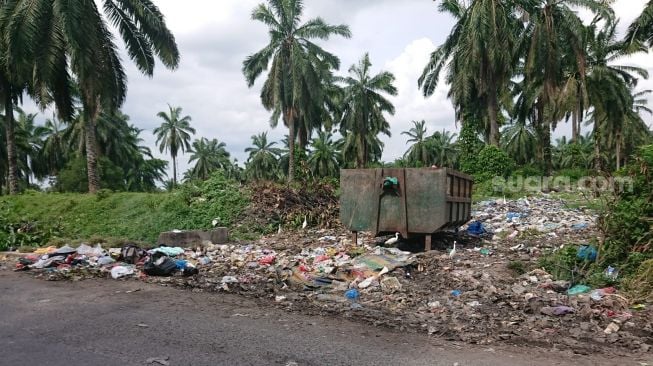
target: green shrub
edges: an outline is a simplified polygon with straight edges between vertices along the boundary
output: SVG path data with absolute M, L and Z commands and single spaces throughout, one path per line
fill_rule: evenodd
M 555 174 L 556 176 L 560 176 L 569 177 L 572 181 L 576 181 L 583 177 L 591 176 L 595 175 L 595 172 L 582 168 L 567 168 L 569 169 L 564 169 L 558 170 Z
M 514 177 L 521 177 L 525 178 L 530 177 L 542 176 L 543 174 L 541 167 L 530 164 L 529 165 L 525 165 L 520 167 L 513 172 L 512 175 Z
M 495 146 L 491 145 L 488 145 L 482 148 L 470 166 L 471 172 L 477 182 L 483 182 L 491 180 L 495 177 L 508 177 L 513 172 L 515 165 L 513 159 L 509 157 L 507 153 Z

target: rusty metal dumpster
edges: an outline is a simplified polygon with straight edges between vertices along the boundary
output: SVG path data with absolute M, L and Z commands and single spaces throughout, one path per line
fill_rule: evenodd
M 425 236 L 426 250 L 430 250 L 431 234 L 442 230 L 459 227 L 471 219 L 471 200 L 473 177 L 448 168 L 391 168 L 389 169 L 342 169 L 340 176 L 341 189 L 340 202 L 340 215 L 343 225 L 354 233 L 354 239 L 358 231 L 369 231 L 377 235 L 401 233 L 404 238 L 421 235 Z

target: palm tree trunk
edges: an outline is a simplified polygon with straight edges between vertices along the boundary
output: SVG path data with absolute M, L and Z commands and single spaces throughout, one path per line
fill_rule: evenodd
M 551 126 L 549 122 L 544 122 L 542 128 L 542 135 L 543 139 L 542 143 L 543 147 L 543 156 L 545 172 L 546 176 L 550 176 L 552 172 L 552 162 L 551 139 Z
M 308 132 L 305 127 L 306 126 L 301 125 L 299 128 L 298 133 L 298 139 L 300 150 L 305 151 L 308 141 Z
M 366 152 L 366 148 L 365 137 L 363 134 L 359 134 L 358 139 L 359 137 L 359 147 L 357 150 L 357 161 L 356 168 L 360 169 L 365 168 Z
M 621 142 L 622 138 L 621 133 L 620 131 L 617 132 L 616 141 L 616 149 L 615 153 L 616 157 L 616 170 L 619 170 L 621 167 Z
M 90 194 L 96 193 L 100 187 L 100 180 L 97 161 L 96 132 L 96 127 L 95 118 L 91 117 L 85 124 L 85 141 L 87 164 L 88 188 Z
M 173 163 L 173 188 L 177 186 L 177 179 L 176 162 L 176 157 L 173 153 L 172 157 Z
M 288 108 L 285 114 L 286 123 L 289 129 L 288 143 L 289 147 L 289 157 L 288 178 L 288 182 L 292 182 L 294 180 L 295 164 L 295 121 L 292 108 Z
M 572 111 L 572 132 L 571 143 L 573 143 L 577 142 L 578 136 L 579 135 L 577 127 L 578 116 L 578 112 L 576 108 Z
M 6 82 L 3 88 L 5 93 L 5 130 L 7 148 L 8 166 L 8 182 L 9 194 L 13 195 L 19 193 L 18 180 L 17 158 L 14 129 L 13 110 L 12 89 Z
M 599 124 L 595 117 L 594 124 L 594 128 L 593 126 L 594 132 L 593 131 L 594 143 L 594 167 L 597 172 L 601 172 L 602 170 L 601 158 L 600 153 L 601 153 L 600 146 L 600 139 Z
M 488 113 L 490 125 L 490 129 L 489 140 L 490 144 L 499 147 L 499 137 L 498 114 L 498 104 L 496 92 L 496 88 L 490 88 L 490 90 L 495 90 L 495 92 L 490 92 L 488 96 Z

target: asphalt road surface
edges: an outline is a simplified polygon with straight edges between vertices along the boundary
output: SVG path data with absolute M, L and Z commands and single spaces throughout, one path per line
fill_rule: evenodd
M 502 346 L 484 347 L 440 341 L 424 335 L 406 334 L 334 317 L 305 316 L 259 305 L 252 301 L 235 295 L 197 293 L 147 284 L 136 281 L 90 280 L 78 282 L 49 282 L 33 278 L 29 275 L 0 270 L 0 365 L 44 365 L 53 366 L 100 365 L 104 366 L 145 365 L 243 365 L 489 365 L 505 366 L 516 365 L 638 365 L 642 360 L 608 359 L 598 356 L 589 357 L 538 349 Z

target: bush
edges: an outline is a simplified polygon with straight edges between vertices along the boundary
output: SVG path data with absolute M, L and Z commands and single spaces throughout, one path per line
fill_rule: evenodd
M 592 176 L 594 176 L 596 173 L 592 171 L 582 168 L 570 168 L 566 169 L 562 169 L 557 171 L 555 175 L 560 176 L 569 177 L 572 181 L 576 181 L 583 177 Z
M 514 177 L 521 177 L 525 178 L 530 177 L 538 177 L 543 175 L 543 171 L 542 171 L 541 167 L 530 164 L 529 165 L 525 165 L 520 167 L 513 172 L 512 175 Z
M 635 160 L 623 170 L 623 174 L 631 178 L 633 182 L 632 190 L 627 190 L 618 193 L 617 200 L 609 205 L 606 214 L 602 215 L 601 219 L 606 238 L 601 254 L 602 261 L 607 265 L 623 264 L 630 263 L 628 270 L 634 272 L 638 264 L 649 258 L 653 258 L 653 193 L 653 145 L 648 145 L 640 148 Z
M 77 156 L 69 162 L 63 170 L 58 174 L 55 185 L 55 189 L 59 192 L 71 192 L 84 193 L 88 192 L 87 162 L 85 156 Z M 119 191 L 126 189 L 123 179 L 124 175 L 122 169 L 114 164 L 107 157 L 98 157 L 98 163 L 99 173 L 101 180 L 101 188 Z
M 487 145 L 481 149 L 471 165 L 470 163 L 471 172 L 477 182 L 483 182 L 492 180 L 495 177 L 507 177 L 513 172 L 515 165 L 513 159 L 509 157 L 507 153 L 495 146 L 491 145 Z

